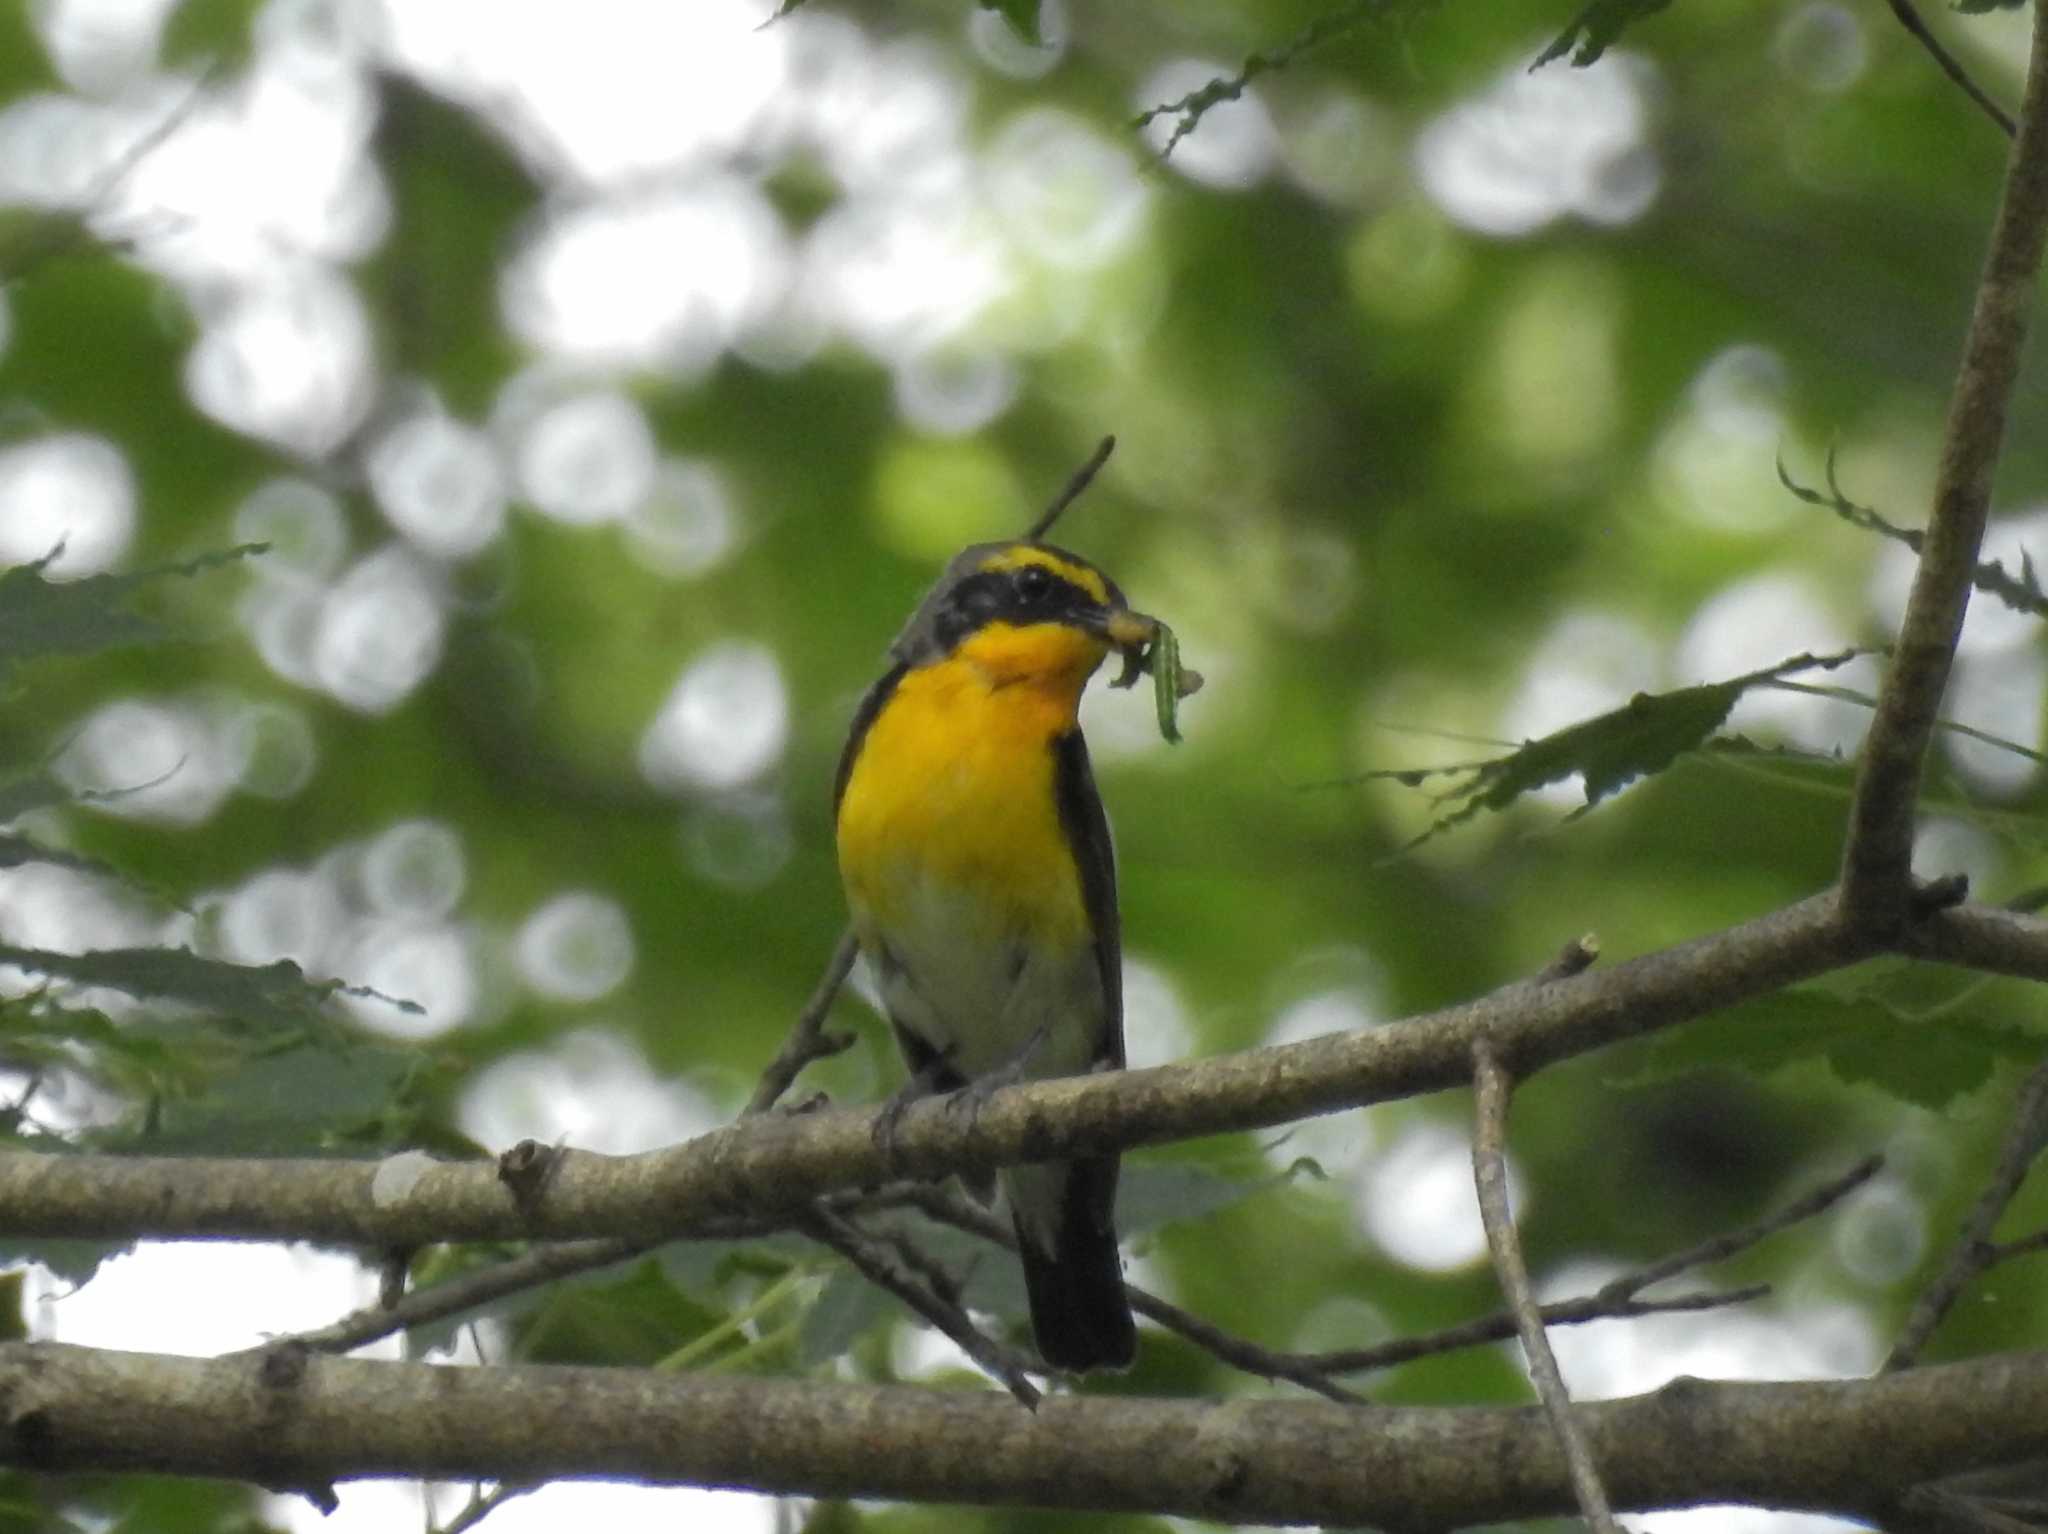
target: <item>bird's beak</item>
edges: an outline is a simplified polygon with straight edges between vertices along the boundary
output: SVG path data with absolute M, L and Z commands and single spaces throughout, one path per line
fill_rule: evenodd
M 1122 607 L 1106 607 L 1097 610 L 1090 629 L 1122 655 L 1123 671 L 1110 685 L 1126 688 L 1132 686 L 1147 668 L 1147 650 L 1158 637 L 1160 626 L 1157 620 Z
M 1091 627 L 1113 647 L 1127 656 L 1136 655 L 1156 637 L 1158 625 L 1151 617 L 1121 607 L 1100 609 L 1100 616 Z

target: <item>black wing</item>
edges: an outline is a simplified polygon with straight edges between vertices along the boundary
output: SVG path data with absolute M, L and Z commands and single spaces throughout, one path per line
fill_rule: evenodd
M 1128 1366 L 1135 1354 L 1134 1324 L 1123 1280 L 1114 1217 L 1119 1158 L 1111 1153 L 1065 1164 L 1054 1251 L 1040 1251 L 1021 1216 L 1015 1221 L 1034 1330 L 1042 1356 L 1057 1367 L 1077 1370 Z M 1104 1000 L 1104 1029 L 1096 1047 L 1096 1060 L 1121 1070 L 1125 1063 L 1121 1004 L 1120 931 L 1112 839 L 1080 731 L 1074 728 L 1054 741 L 1056 796 L 1061 819 L 1077 864 L 1085 909 L 1095 936 L 1095 952 Z
M 1106 1036 L 1097 1057 L 1119 1070 L 1125 1066 L 1122 1024 L 1120 942 L 1114 849 L 1105 811 L 1093 781 L 1085 740 L 1077 727 L 1055 739 L 1055 793 L 1060 816 L 1077 864 L 1085 910 L 1095 937 L 1095 953 L 1105 998 Z
M 906 663 L 898 662 L 871 686 L 858 705 L 836 770 L 833 797 L 835 818 L 862 744 L 869 729 L 909 668 Z

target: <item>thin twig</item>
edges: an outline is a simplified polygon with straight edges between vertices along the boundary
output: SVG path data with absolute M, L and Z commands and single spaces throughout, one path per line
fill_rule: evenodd
M 797 1228 L 837 1253 L 870 1282 L 892 1294 L 961 1347 L 981 1367 L 1000 1382 L 1027 1408 L 1035 1408 L 1043 1396 L 1026 1376 L 1024 1360 L 1012 1350 L 981 1333 L 958 1306 L 946 1302 L 892 1264 L 857 1227 L 833 1212 L 815 1207 L 798 1216 Z
M 1886 1372 L 1910 1367 L 1939 1324 L 1969 1284 L 1998 1259 L 1998 1250 L 1989 1239 L 1993 1228 L 2048 1141 L 2048 1061 L 2029 1074 L 2016 1099 L 2012 1121 L 1997 1166 L 1969 1216 L 1947 1263 L 1916 1301 L 1882 1369 Z
M 2010 139 L 2016 135 L 2016 126 L 2012 117 L 1973 80 L 1959 60 L 1932 34 L 1910 0 L 1887 0 L 1893 14 L 1943 71 Z
M 776 1056 L 768 1063 L 743 1113 L 750 1116 L 765 1112 L 775 1104 L 808 1064 L 842 1051 L 852 1043 L 852 1035 L 825 1035 L 822 1024 L 859 954 L 857 938 L 850 927 L 841 936 L 814 991 L 797 1018 Z
M 1828 509 L 1850 525 L 1902 544 L 1917 555 L 1925 545 L 1923 532 L 1895 524 L 1873 508 L 1854 501 L 1840 488 L 1836 451 L 1830 447 L 1825 463 L 1826 493 L 1794 481 L 1781 456 L 1776 463 L 1780 483 L 1799 501 Z M 1997 560 L 1978 561 L 1971 579 L 1976 589 L 1997 597 L 2013 610 L 2048 617 L 2048 590 L 2043 590 L 2031 561 L 2023 553 L 2020 574 L 2016 577 Z M 1777 684 L 1793 690 L 1798 684 L 1786 683 Z
M 1246 57 L 1235 76 L 1214 78 L 1178 99 L 1153 106 L 1132 119 L 1130 127 L 1140 131 L 1162 116 L 1172 115 L 1177 120 L 1159 155 L 1162 162 L 1169 159 L 1180 142 L 1193 132 L 1206 112 L 1223 103 L 1240 99 L 1253 80 L 1266 73 L 1289 66 L 1298 55 L 1351 29 L 1372 12 L 1386 9 L 1386 0 L 1352 0 L 1351 4 L 1318 16 L 1286 43 L 1273 49 L 1255 52 Z
M 1888 938 L 1911 924 L 1911 856 L 1915 811 L 1928 746 L 1953 663 L 1986 525 L 1989 504 L 2048 233 L 2048 11 L 2037 7 L 2026 87 L 2000 204 L 1946 420 L 1932 513 L 1894 653 L 1862 751 L 1843 862 L 1843 912 L 1856 925 Z
M 1294 1356 L 1305 1366 L 1318 1367 L 1332 1374 L 1353 1374 L 1382 1369 L 1447 1352 L 1503 1341 L 1518 1336 L 1518 1319 L 1512 1311 L 1502 1311 L 1433 1332 L 1361 1348 Z M 1754 1302 L 1772 1293 L 1769 1283 L 1757 1282 L 1727 1290 L 1694 1292 L 1663 1298 L 1644 1299 L 1615 1291 L 1612 1283 L 1594 1294 L 1543 1304 L 1537 1311 L 1545 1327 L 1705 1311 Z
M 1472 1155 L 1479 1205 L 1494 1263 L 1505 1297 L 1515 1314 L 1530 1374 L 1566 1461 L 1576 1501 L 1594 1534 L 1620 1534 L 1585 1436 L 1575 1416 L 1536 1304 L 1509 1205 L 1505 1155 L 1506 1124 L 1512 1081 L 1489 1041 L 1482 1036 L 1472 1046 L 1477 1123 Z
M 1333 1400 L 1352 1402 L 1364 1399 L 1336 1381 L 1336 1375 L 1374 1371 L 1442 1353 L 1496 1342 L 1516 1336 L 1515 1317 L 1506 1311 L 1426 1334 L 1393 1340 L 1362 1349 L 1307 1353 L 1274 1349 L 1229 1332 L 1131 1283 L 1125 1286 L 1134 1310 L 1208 1351 L 1226 1364 L 1263 1379 L 1284 1379 Z M 1661 1299 L 1640 1299 L 1635 1292 L 1652 1281 L 1644 1272 L 1615 1279 L 1596 1294 L 1555 1302 L 1541 1307 L 1545 1324 L 1573 1324 L 1678 1312 L 1693 1312 L 1750 1302 L 1769 1293 L 1769 1285 L 1758 1283 L 1723 1292 L 1689 1294 Z M 1014 1251 L 1015 1237 L 1004 1223 L 940 1185 L 924 1184 L 903 1189 L 903 1199 L 929 1218 Z M 1719 1238 L 1696 1251 L 1718 1249 L 1726 1238 Z
M 506 1482 L 498 1485 L 485 1495 L 479 1488 L 452 1521 L 439 1529 L 437 1534 L 467 1534 L 508 1501 L 536 1490 L 541 1482 Z
M 1609 1281 L 1594 1294 L 1541 1306 L 1540 1314 L 1546 1327 L 1677 1311 L 1701 1310 L 1761 1298 L 1769 1286 L 1758 1284 L 1719 1293 L 1697 1293 L 1660 1300 L 1640 1299 L 1641 1290 L 1693 1269 L 1727 1259 L 1788 1228 L 1823 1213 L 1870 1179 L 1882 1167 L 1882 1157 L 1872 1156 L 1770 1216 L 1702 1242 Z M 1333 1374 L 1347 1374 L 1402 1363 L 1429 1354 L 1498 1341 L 1517 1334 L 1514 1314 L 1502 1312 L 1423 1336 L 1398 1340 L 1368 1348 L 1303 1356 L 1304 1362 Z
M 2042 1230 L 2021 1238 L 1995 1246 L 1988 1267 L 2048 1249 L 2048 1230 Z
M 1115 435 L 1105 435 L 1087 460 L 1078 468 L 1042 514 L 1031 525 L 1024 535 L 1025 542 L 1040 540 L 1079 496 L 1083 493 L 1107 462 L 1116 447 Z
M 321 1353 L 342 1354 L 390 1335 L 467 1312 L 561 1278 L 621 1263 L 661 1245 L 661 1241 L 608 1238 L 541 1244 L 495 1265 L 395 1297 L 389 1295 L 322 1328 L 262 1343 L 258 1351 L 287 1345 Z M 806 1064 L 845 1045 L 820 1038 L 821 1024 L 852 964 L 856 946 L 850 929 L 835 949 L 825 973 L 760 1082 L 746 1111 L 753 1114 L 771 1107 Z M 700 1238 L 739 1238 L 787 1228 L 787 1219 L 723 1222 L 690 1232 Z
M 289 1346 L 324 1354 L 343 1354 L 393 1334 L 460 1315 L 554 1280 L 607 1267 L 653 1250 L 663 1242 L 606 1238 L 545 1243 L 493 1265 L 407 1293 L 387 1304 L 380 1300 L 320 1329 L 274 1338 L 250 1352 Z M 791 1228 L 790 1215 L 737 1218 L 700 1224 L 680 1239 L 711 1240 L 760 1239 Z M 928 1184 L 888 1185 L 867 1193 L 848 1192 L 826 1195 L 821 1202 L 828 1208 L 869 1211 L 912 1205 Z
M 491 1266 L 408 1293 L 389 1305 L 377 1303 L 358 1310 L 325 1327 L 271 1340 L 249 1351 L 256 1352 L 287 1345 L 325 1354 L 341 1354 L 396 1333 L 458 1315 L 564 1276 L 612 1265 L 651 1249 L 651 1244 L 618 1239 L 600 1239 L 546 1244 Z
M 1844 1173 L 1797 1199 L 1774 1214 L 1656 1262 L 1603 1287 L 1602 1295 L 1615 1291 L 1629 1294 L 1693 1268 L 1721 1261 L 1758 1244 L 1770 1236 L 1826 1211 L 1874 1177 L 1883 1167 L 1883 1157 L 1873 1153 Z
M 863 1277 L 895 1297 L 950 1338 L 1028 1408 L 1037 1406 L 1041 1393 L 1026 1379 L 1021 1357 L 982 1334 L 948 1292 L 935 1266 L 920 1254 L 898 1245 L 894 1264 L 867 1235 L 831 1207 L 832 1201 L 824 1198 L 792 1218 L 794 1227 L 840 1255 Z M 746 1115 L 756 1115 L 770 1109 L 806 1064 L 847 1046 L 822 1034 L 822 1023 L 859 953 L 856 934 L 849 928 L 842 936 L 817 987 L 750 1099 Z M 1095 456 L 1046 515 L 1047 525 L 1084 487 L 1114 445 L 1106 438 Z

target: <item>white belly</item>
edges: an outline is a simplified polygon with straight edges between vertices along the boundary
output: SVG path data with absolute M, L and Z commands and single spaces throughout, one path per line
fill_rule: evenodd
M 927 880 L 919 880 L 891 902 L 899 917 L 886 935 L 887 958 L 869 953 L 878 987 L 892 1020 L 942 1052 L 953 1069 L 968 1081 L 1015 1063 L 1027 1079 L 1086 1073 L 1099 1052 L 1106 1011 L 1095 953 L 1089 944 L 1055 945 L 1004 929 L 978 901 Z

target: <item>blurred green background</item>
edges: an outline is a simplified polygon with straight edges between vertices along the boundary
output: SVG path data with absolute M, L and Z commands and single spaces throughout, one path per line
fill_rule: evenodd
M 1590 67 L 1529 62 L 1574 19 L 1571 4 L 1046 3 L 1035 42 L 969 4 L 810 4 L 772 24 L 753 0 L 495 6 L 458 0 L 0 1 L 0 559 L 70 581 L 267 541 L 270 552 L 138 589 L 173 641 L 19 665 L 0 711 L 0 764 L 63 786 L 17 827 L 70 860 L 0 869 L 0 942 L 68 951 L 157 942 L 371 988 L 319 1029 L 69 995 L 113 1033 L 9 1011 L 19 1137 L 265 1151 L 508 1144 L 525 1134 L 610 1151 L 666 1144 L 733 1114 L 812 985 L 844 920 L 830 843 L 830 777 L 852 707 L 905 614 L 960 544 L 1020 531 L 1106 432 L 1121 446 L 1057 534 L 1177 628 L 1208 683 L 1166 746 L 1144 695 L 1094 691 L 1084 714 L 1122 857 L 1132 1059 L 1142 1064 L 1388 1021 L 1523 977 L 1582 932 L 1620 959 L 1762 912 L 1832 879 L 1862 707 L 1851 697 L 1752 689 L 1723 734 L 1590 813 L 1569 781 L 1411 845 L 1447 806 L 1380 771 L 1481 759 L 1629 700 L 1889 635 L 1910 557 L 1786 493 L 1775 463 L 1917 526 L 2006 144 L 1878 4 L 1769 0 L 1653 7 Z M 1877 1148 L 1888 1170 L 1847 1204 L 1713 1276 L 1778 1285 L 1745 1310 L 1585 1329 L 1559 1346 L 1582 1394 L 1646 1390 L 1673 1374 L 1832 1375 L 1870 1368 L 1983 1178 L 2017 1067 L 2040 1049 L 2041 1006 L 2019 985 L 1877 965 L 1805 993 L 1548 1071 L 1518 1096 L 1511 1145 L 1533 1267 L 1559 1295 L 1754 1217 Z M 1498 1303 L 1471 1202 L 1463 1094 L 1133 1157 L 1125 1211 L 1134 1276 L 1228 1328 L 1281 1348 L 1353 1346 L 1466 1318 Z M 814 1253 L 691 1251 L 522 1302 L 457 1344 L 483 1356 L 654 1361 L 754 1304 L 706 1353 L 726 1367 L 888 1376 L 962 1367 Z M 202 1351 L 329 1319 L 374 1291 L 352 1259 L 215 1250 L 106 1255 L 24 1249 L 24 1321 L 37 1336 Z M 1930 783 L 1922 872 L 1965 871 L 1995 901 L 2041 882 L 2043 640 L 2037 619 L 1978 603 L 1950 711 L 1998 741 L 1943 738 Z M 133 1480 L 60 1490 L 14 1481 L 6 1507 L 87 1527 L 380 1527 L 421 1516 L 413 1488 L 345 1488 L 341 1512 Z M 491 1529 L 701 1518 L 761 1529 L 798 1514 L 749 1499 L 579 1489 L 508 1502 Z M 1989 552 L 2016 572 L 2044 514 L 2043 368 L 2023 377 Z M 2039 1266 L 2012 1265 L 1966 1299 L 1936 1353 L 2039 1344 L 2048 1324 Z M 1523 1399 L 1518 1354 L 1482 1348 L 1371 1378 L 1389 1401 Z M 2016 102 L 2027 17 L 1928 11 L 1931 25 L 1994 96 Z M 870 1102 L 900 1079 L 884 1031 L 850 994 L 834 1016 L 863 1040 L 802 1084 Z M 1121 1390 L 1208 1393 L 1269 1390 L 1152 1331 Z M 1132 119 L 1283 51 L 1326 15 L 1338 18 L 1162 150 L 1176 119 Z M 1808 1529 L 1823 1520 L 1710 1511 L 1630 1520 L 1641 1529 Z M 970 1514 L 845 1508 L 845 1527 L 967 1526 Z M 982 1262 L 979 1297 L 1014 1322 L 1015 1282 Z M 1808 681 L 1868 694 L 1871 659 Z M 2040 1190 L 2021 1196 L 2010 1233 L 2048 1218 Z

